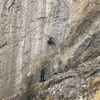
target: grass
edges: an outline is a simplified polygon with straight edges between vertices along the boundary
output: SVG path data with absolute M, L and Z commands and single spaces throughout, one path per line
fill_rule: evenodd
M 96 78 L 92 79 L 90 76 L 88 82 L 89 83 L 89 87 L 90 89 L 98 85 L 100 85 L 100 78 Z
M 94 96 L 94 100 L 100 100 L 100 90 L 98 90 Z
M 46 100 L 52 100 L 51 94 L 49 94 L 46 96 Z

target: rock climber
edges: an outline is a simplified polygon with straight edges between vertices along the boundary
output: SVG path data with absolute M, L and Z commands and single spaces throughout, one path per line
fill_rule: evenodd
M 40 71 L 40 82 L 44 82 L 45 80 L 44 79 L 45 71 L 43 67 L 42 67 Z
M 55 44 L 52 40 L 53 37 L 52 37 L 48 35 L 47 37 L 47 41 L 48 45 L 54 45 L 55 47 Z

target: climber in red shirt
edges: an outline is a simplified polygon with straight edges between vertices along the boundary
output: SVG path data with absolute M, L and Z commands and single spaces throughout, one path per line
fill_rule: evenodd
M 55 44 L 52 40 L 53 37 L 52 37 L 48 35 L 46 38 L 47 38 L 47 41 L 48 45 L 54 45 L 55 47 Z

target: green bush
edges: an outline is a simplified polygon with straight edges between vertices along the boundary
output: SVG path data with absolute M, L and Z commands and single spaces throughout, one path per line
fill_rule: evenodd
M 31 75 L 27 77 L 26 82 L 26 88 L 22 93 L 19 100 L 31 100 L 36 97 L 37 90 L 36 92 L 34 84 L 34 77 L 32 73 Z

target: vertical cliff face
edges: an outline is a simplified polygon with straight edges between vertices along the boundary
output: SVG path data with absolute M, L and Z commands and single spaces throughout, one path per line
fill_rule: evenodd
M 48 100 L 96 100 L 100 99 L 100 52 L 100 5 L 100 0 L 66 0 L 66 2 L 69 8 L 70 16 L 70 17 L 68 21 L 68 33 L 66 36 L 66 37 L 63 42 L 58 49 L 58 51 L 47 60 L 44 65 L 46 67 L 48 66 L 52 68 L 54 73 L 52 76 L 52 77 L 45 82 L 38 85 L 37 86 L 39 92 L 37 98 L 37 100 L 41 99 Z M 48 75 L 49 70 L 48 69 L 46 75 Z
M 66 0 L 66 2 L 65 2 L 68 6 L 70 14 L 70 17 L 69 17 L 67 30 L 68 34 L 66 34 L 66 36 L 63 42 L 60 46 L 55 54 L 55 55 L 52 56 L 52 59 L 49 59 L 45 65 L 46 67 L 48 64 L 48 62 L 50 62 L 49 67 L 51 67 L 52 68 L 54 73 L 57 72 L 68 70 L 71 68 L 76 67 L 80 64 L 86 61 L 88 61 L 97 57 L 100 55 L 100 46 L 98 45 L 100 42 L 100 23 L 100 8 L 99 10 L 100 5 L 100 1 L 94 0 L 83 0 L 85 1 L 79 0 Z M 52 67 L 53 65 L 53 69 Z
M 100 68 L 100 40 L 100 0 L 36 0 L 0 0 L 0 98 L 7 97 L 14 93 L 18 92 L 22 86 L 24 80 L 29 72 L 35 74 L 38 78 L 38 68 L 43 65 L 47 71 L 46 75 L 47 77 L 55 73 L 64 72 L 69 70 L 68 73 L 62 73 L 59 80 L 59 75 L 54 77 L 54 79 L 48 80 L 47 83 L 46 92 L 51 92 L 52 95 L 54 95 L 54 100 L 59 100 L 59 98 L 55 99 L 57 91 L 62 84 L 69 83 L 69 85 L 64 85 L 63 89 L 59 92 L 64 94 L 65 99 L 75 100 L 79 100 L 79 96 L 77 93 L 83 93 L 79 90 L 86 90 L 87 85 L 87 81 L 83 80 L 89 76 L 87 73 L 93 76 L 100 76 L 99 74 L 95 74 L 94 69 L 99 70 Z M 56 47 L 48 46 L 46 40 L 46 35 L 51 35 L 56 45 Z M 70 70 L 72 68 L 77 68 L 74 70 Z M 93 74 L 89 73 L 92 68 L 92 73 Z M 57 82 L 61 83 L 60 86 Z M 43 88 L 45 89 L 45 83 Z M 84 82 L 85 86 L 82 85 Z M 74 93 L 74 98 L 72 97 Z M 67 90 L 63 90 L 67 88 Z M 77 90 L 75 95 L 75 91 Z M 55 88 L 55 94 L 54 90 Z
M 67 24 L 69 16 L 68 8 L 67 7 L 65 1 L 61 0 L 0 0 L 0 98 L 11 95 L 11 94 L 16 92 L 20 89 L 22 80 L 24 79 L 31 67 L 32 67 L 36 57 L 41 53 L 44 54 L 48 51 L 47 46 L 46 39 L 46 35 L 48 34 L 54 37 L 54 39 L 56 43 L 56 45 L 60 43 L 63 39 L 65 35 L 67 32 Z

